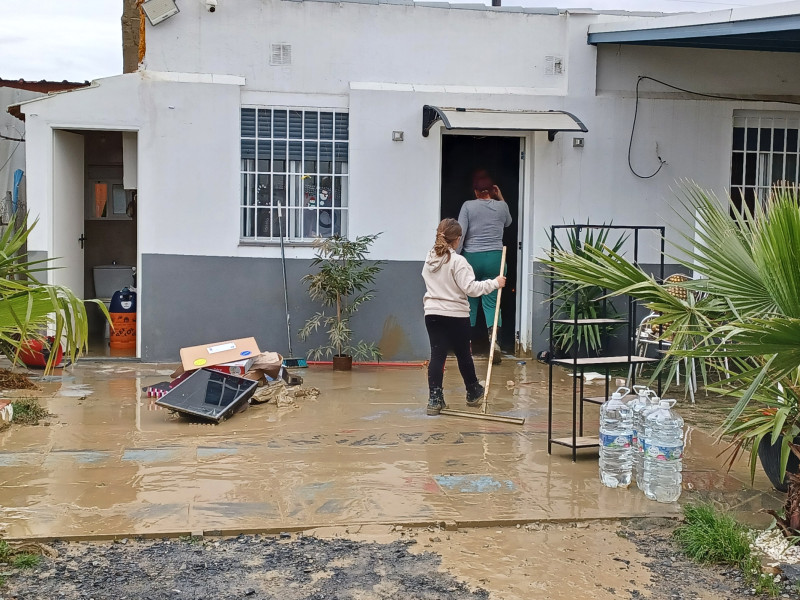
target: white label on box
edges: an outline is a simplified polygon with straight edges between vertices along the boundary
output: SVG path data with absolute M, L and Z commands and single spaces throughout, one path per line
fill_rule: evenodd
M 208 347 L 207 350 L 209 354 L 213 354 L 226 351 L 235 349 L 236 347 L 235 343 L 230 343 L 217 345 L 217 346 Z

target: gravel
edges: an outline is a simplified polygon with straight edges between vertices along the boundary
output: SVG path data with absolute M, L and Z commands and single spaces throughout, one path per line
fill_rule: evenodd
M 345 539 L 293 538 L 243 535 L 235 538 L 196 541 L 191 539 L 138 541 L 130 540 L 114 543 L 55 543 L 50 546 L 59 553 L 56 559 L 43 558 L 38 568 L 15 572 L 0 591 L 3 600 L 123 600 L 226 599 L 281 600 L 353 598 L 478 600 L 489 598 L 485 590 L 472 590 L 446 573 L 438 571 L 441 557 L 431 553 L 411 554 L 408 547 L 416 541 L 398 541 L 388 544 L 357 542 Z
M 694 600 L 702 598 L 717 598 L 731 600 L 751 599 L 756 595 L 752 587 L 746 584 L 740 570 L 731 566 L 699 565 L 683 555 L 672 538 L 673 524 L 659 523 L 660 519 L 646 520 L 630 523 L 620 533 L 635 544 L 643 558 L 642 562 L 650 568 L 652 581 L 649 594 L 641 595 L 635 590 L 630 590 L 632 598 L 649 598 L 649 600 Z M 779 586 L 782 598 L 800 599 L 796 578 L 783 575 Z
M 3 564 L 0 571 L 7 581 L 0 589 L 0 600 L 154 600 L 199 599 L 308 600 L 326 599 L 383 600 L 487 600 L 490 596 L 486 589 L 471 587 L 443 570 L 441 556 L 431 552 L 409 551 L 417 540 L 403 539 L 387 543 L 356 541 L 344 538 L 325 539 L 299 534 L 282 534 L 273 536 L 243 535 L 233 538 L 191 538 L 151 540 L 129 539 L 112 542 L 57 542 L 49 545 L 58 555 L 52 558 L 44 557 L 36 568 L 19 570 Z M 737 568 L 699 566 L 683 556 L 672 540 L 673 520 L 641 519 L 627 522 L 616 533 L 635 544 L 641 562 L 650 572 L 650 584 L 632 579 L 614 589 L 606 588 L 607 597 L 656 600 L 741 600 L 755 597 Z M 796 579 L 781 582 L 781 598 L 799 599 Z M 567 584 L 564 597 L 570 597 Z M 592 528 L 583 531 L 590 536 Z

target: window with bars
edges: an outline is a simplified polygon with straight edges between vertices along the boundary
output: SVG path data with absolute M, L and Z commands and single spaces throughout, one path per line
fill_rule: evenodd
M 800 148 L 798 144 L 798 131 L 800 131 L 800 113 L 777 114 L 773 113 L 754 113 L 750 114 L 735 114 L 734 119 L 731 170 L 731 197 L 738 210 L 744 205 L 753 211 L 757 198 L 759 202 L 764 202 L 768 196 L 771 187 L 778 182 L 797 183 L 800 179 Z
M 349 116 L 347 112 L 299 109 L 245 108 L 241 108 L 241 239 L 249 241 L 278 241 L 282 230 L 285 240 L 310 241 L 317 237 L 347 234 L 348 186 L 349 181 L 348 160 Z

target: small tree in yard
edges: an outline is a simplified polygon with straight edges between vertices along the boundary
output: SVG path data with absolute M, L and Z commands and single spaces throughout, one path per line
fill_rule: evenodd
M 339 235 L 315 241 L 316 256 L 312 263 L 317 272 L 305 275 L 302 280 L 307 283 L 310 298 L 321 303 L 323 308 L 307 321 L 299 333 L 301 339 L 305 340 L 322 325 L 328 335 L 327 343 L 308 351 L 308 357 L 312 359 L 334 356 L 350 356 L 357 360 L 381 358 L 381 354 L 376 344 L 363 341 L 353 342 L 349 321 L 361 305 L 375 296 L 372 287 L 384 261 L 368 261 L 366 257 L 370 246 L 380 234 L 356 237 L 353 241 Z

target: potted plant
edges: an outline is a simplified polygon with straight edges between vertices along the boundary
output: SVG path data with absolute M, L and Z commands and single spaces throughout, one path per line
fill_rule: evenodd
M 557 286 L 557 294 L 550 300 L 555 303 L 554 312 L 562 319 L 580 319 L 613 318 L 617 316 L 610 302 L 605 303 L 601 300 L 607 291 L 596 285 L 585 285 L 569 282 Z M 602 348 L 601 327 L 597 325 L 589 325 L 576 328 L 563 323 L 553 323 L 552 342 L 556 357 L 569 356 L 572 349 L 579 354 L 599 354 Z M 573 226 L 566 229 L 566 244 L 556 237 L 551 238 L 551 247 L 556 251 L 556 255 L 567 252 L 573 254 L 583 254 L 587 260 L 593 260 L 591 254 L 583 252 L 583 247 L 590 247 L 599 252 L 606 250 L 610 228 L 585 228 L 573 222 Z M 625 241 L 625 236 L 621 235 L 611 247 L 611 251 L 618 252 Z M 608 332 L 608 325 L 602 328 Z
M 773 448 L 777 455 L 777 484 L 783 483 L 793 441 L 800 431 L 800 272 L 796 267 L 800 261 L 800 195 L 796 186 L 776 186 L 763 202 L 757 202 L 753 210 L 724 202 L 693 186 L 686 189 L 681 216 L 690 229 L 683 234 L 686 242 L 671 254 L 678 263 L 695 272 L 697 278 L 680 284 L 689 292 L 686 299 L 677 298 L 639 268 L 614 252 L 604 253 L 586 246 L 585 250 L 594 260 L 575 254 L 561 253 L 551 265 L 561 277 L 580 285 L 600 285 L 615 294 L 630 294 L 663 316 L 658 318 L 672 342 L 664 360 L 664 365 L 690 357 L 698 359 L 705 382 L 707 369 L 717 371 L 723 376 L 710 389 L 738 399 L 720 428 L 723 435 L 731 435 L 732 462 L 740 451 L 749 451 L 752 476 L 758 462 L 759 448 Z M 789 478 L 789 500 L 795 495 L 800 510 L 800 478 Z
M 370 246 L 380 234 L 355 237 L 354 241 L 338 235 L 315 241 L 316 254 L 311 266 L 317 271 L 304 276 L 302 280 L 307 284 L 310 298 L 322 304 L 323 309 L 308 319 L 298 335 L 304 341 L 322 325 L 328 336 L 327 342 L 308 351 L 308 359 L 318 360 L 322 357 L 332 357 L 335 370 L 350 370 L 353 360 L 372 360 L 381 358 L 381 354 L 376 344 L 363 341 L 353 341 L 350 320 L 361 305 L 374 297 L 374 291 L 371 287 L 384 261 L 368 261 L 367 256 Z
M 13 223 L 0 234 L 0 350 L 15 364 L 23 364 L 26 357 L 36 354 L 35 360 L 42 362 L 46 372 L 51 371 L 65 355 L 72 363 L 87 349 L 88 325 L 85 306 L 88 302 L 97 304 L 107 319 L 108 313 L 101 301 L 81 300 L 70 290 L 62 286 L 43 284 L 36 279 L 37 275 L 55 268 L 51 259 L 29 260 L 26 252 L 27 240 L 36 223 L 27 226 L 25 214 L 18 213 Z

